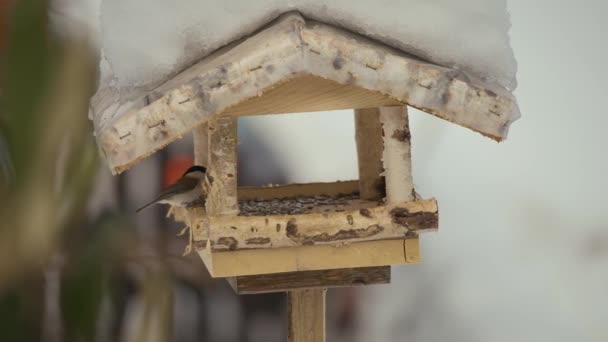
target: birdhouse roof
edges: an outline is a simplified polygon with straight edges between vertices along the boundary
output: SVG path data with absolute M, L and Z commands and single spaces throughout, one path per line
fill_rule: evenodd
M 505 85 L 505 78 L 478 76 L 483 74 L 441 65 L 408 53 L 384 42 L 318 21 L 306 19 L 298 13 L 288 13 L 254 33 L 227 45 L 173 76 L 168 76 L 159 86 L 157 81 L 144 85 L 134 85 L 126 92 L 115 78 L 107 78 L 111 68 L 107 59 L 102 60 L 102 79 L 100 87 L 91 104 L 91 113 L 99 146 L 113 172 L 122 172 L 142 159 L 185 135 L 197 126 L 218 115 L 249 115 L 402 105 L 406 104 L 478 132 L 499 141 L 506 138 L 510 124 L 519 117 L 518 105 L 511 92 Z

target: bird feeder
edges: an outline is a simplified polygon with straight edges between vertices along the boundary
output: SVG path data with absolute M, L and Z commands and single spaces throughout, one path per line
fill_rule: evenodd
M 192 131 L 194 135 L 196 163 L 209 167 L 206 183 L 207 199 L 205 208 L 175 209 L 174 217 L 190 226 L 192 251 L 198 253 L 212 276 L 227 278 L 238 294 L 289 291 L 291 340 L 320 340 L 324 335 L 324 288 L 331 287 L 386 283 L 390 281 L 390 265 L 420 263 L 419 233 L 438 229 L 438 208 L 436 200 L 419 198 L 414 190 L 411 169 L 410 134 L 407 107 L 411 106 L 499 141 L 506 137 L 509 125 L 520 116 L 515 99 L 506 89 L 456 70 L 418 59 L 370 38 L 323 23 L 307 20 L 297 13 L 288 13 L 247 38 L 232 43 L 206 57 L 150 92 L 139 102 L 131 103 L 129 109 L 107 120 L 98 120 L 96 127 L 98 144 L 113 172 L 122 172 L 148 156 Z M 354 109 L 359 180 L 328 183 L 296 184 L 255 188 L 237 186 L 237 120 L 240 116 Z M 106 107 L 108 98 L 98 94 L 92 106 Z

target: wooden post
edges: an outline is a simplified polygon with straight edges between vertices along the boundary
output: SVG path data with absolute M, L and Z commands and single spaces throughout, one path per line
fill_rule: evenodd
M 379 200 L 385 197 L 385 181 L 382 175 L 384 168 L 382 162 L 383 145 L 382 132 L 382 128 L 379 117 L 380 108 L 368 108 L 366 109 L 356 109 L 354 114 L 355 118 L 355 133 L 359 174 L 359 190 L 361 199 L 368 200 Z
M 221 117 L 219 118 L 210 120 L 208 124 L 208 145 L 209 149 L 208 162 L 209 162 L 206 180 L 207 195 L 206 208 L 208 214 L 216 216 L 225 215 L 238 215 L 237 186 L 237 118 Z
M 208 155 L 209 154 L 208 125 L 209 124 L 205 123 L 196 127 L 193 131 L 194 158 L 195 164 L 206 167 L 209 165 Z
M 193 134 L 194 142 L 195 164 L 207 166 L 207 174 L 203 186 L 203 191 L 206 195 L 205 212 L 212 216 L 238 215 L 237 184 L 237 118 L 226 118 L 220 117 L 198 127 Z M 190 243 L 185 252 L 186 255 L 193 250 L 194 237 L 192 222 L 186 222 L 190 228 Z
M 193 129 L 193 140 L 194 160 L 194 164 L 206 167 L 210 166 L 209 165 L 209 148 L 208 127 L 208 123 L 206 122 L 200 125 Z M 200 186 L 202 186 L 205 192 L 204 185 L 201 182 Z
M 326 289 L 306 289 L 304 290 L 296 290 L 288 292 L 288 342 L 325 342 L 325 309 Z
M 380 120 L 382 127 L 384 144 L 383 159 L 386 181 L 386 204 L 389 205 L 405 201 L 415 201 L 415 195 L 411 167 L 411 136 L 409 126 L 409 121 L 407 107 L 385 107 L 380 109 Z M 404 250 L 412 250 L 418 248 L 418 240 L 404 240 Z M 420 261 L 417 253 L 411 261 L 416 262 Z
M 410 134 L 407 107 L 384 107 L 380 108 L 380 120 L 382 127 L 384 146 L 382 161 L 383 161 L 386 183 L 386 201 L 388 205 L 407 201 L 412 201 L 415 199 L 411 167 L 411 151 Z

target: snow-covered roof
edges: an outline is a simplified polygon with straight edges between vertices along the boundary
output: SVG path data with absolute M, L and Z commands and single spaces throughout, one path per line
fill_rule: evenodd
M 247 64 L 258 57 L 272 59 L 273 67 L 282 71 L 262 78 L 268 87 L 285 80 L 293 73 L 307 74 L 381 93 L 400 103 L 411 105 L 499 140 L 505 138 L 509 124 L 519 116 L 517 105 L 510 92 L 515 86 L 515 62 L 508 41 L 508 19 L 504 1 L 462 0 L 456 5 L 449 0 L 355 1 L 204 1 L 184 0 L 168 5 L 131 0 L 105 1 L 102 5 L 102 46 L 101 79 L 99 89 L 93 100 L 91 113 L 94 120 L 99 143 L 114 171 L 120 171 L 186 133 L 194 126 L 226 108 L 216 108 L 219 104 L 231 106 L 254 95 L 243 93 L 231 103 L 226 97 L 213 104 L 215 112 L 202 113 L 199 102 L 171 107 L 170 99 L 191 86 L 194 79 L 208 81 L 220 70 L 227 70 L 227 63 Z M 284 40 L 271 43 L 272 35 L 257 32 L 271 19 L 291 8 L 296 8 L 309 18 L 332 24 L 328 25 L 302 19 L 294 19 L 297 24 L 284 26 L 285 30 L 295 29 L 296 38 L 284 34 Z M 189 115 L 188 124 L 178 128 L 152 143 L 144 133 L 132 128 L 143 121 L 151 128 L 160 111 L 173 111 L 173 116 Z M 291 56 L 289 50 L 311 42 L 320 44 L 319 64 L 325 57 L 332 64 L 337 54 L 348 54 L 343 61 L 344 71 L 325 70 L 319 65 L 312 65 L 305 53 Z M 248 74 L 257 87 L 249 90 L 260 92 L 265 89 L 258 74 Z M 372 66 L 374 73 L 360 72 L 359 66 L 369 66 L 365 60 L 381 65 L 380 69 Z M 424 84 L 412 94 L 406 82 Z M 118 137 L 122 137 L 119 145 L 103 145 Z M 479 113 L 493 115 L 497 118 L 480 120 Z M 233 42 L 250 34 L 241 45 Z M 332 26 L 344 28 L 363 34 L 357 35 Z M 303 31 L 310 32 L 308 41 L 301 36 Z M 170 108 L 159 108 L 161 98 Z M 145 141 L 146 148 L 135 147 Z M 353 81 L 354 70 L 360 73 Z M 232 67 L 231 72 L 239 72 L 239 68 Z M 324 28 L 315 32 L 315 25 Z M 269 61 L 258 60 L 263 66 Z M 242 53 L 254 53 L 249 58 Z M 359 51 L 344 50 L 356 47 Z M 262 56 L 274 52 L 276 56 Z
M 174 74 L 228 43 L 250 34 L 283 13 L 297 10 L 307 18 L 341 27 L 369 37 L 442 66 L 459 69 L 478 77 L 492 81 L 512 91 L 515 87 L 516 62 L 509 41 L 508 31 L 510 23 L 505 0 L 240 0 L 186 0 L 164 1 L 132 0 L 103 0 L 101 7 L 101 27 L 103 52 L 107 65 L 103 77 L 112 80 L 112 85 L 120 90 L 133 87 L 153 87 Z

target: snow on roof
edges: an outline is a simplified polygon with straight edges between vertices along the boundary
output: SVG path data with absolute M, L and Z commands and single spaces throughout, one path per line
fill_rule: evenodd
M 187 0 L 165 1 L 130 0 L 104 0 L 101 5 L 102 60 L 100 89 L 108 88 L 124 103 L 135 99 L 190 65 L 230 42 L 250 34 L 281 14 L 293 10 L 299 10 L 305 17 L 349 29 L 440 65 L 460 70 L 511 90 L 516 87 L 516 63 L 509 43 L 508 30 L 510 26 L 505 0 L 255 0 Z

